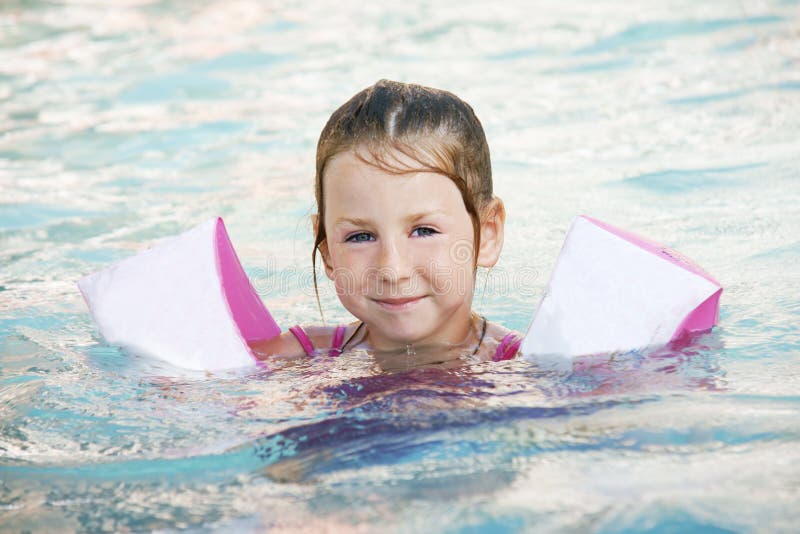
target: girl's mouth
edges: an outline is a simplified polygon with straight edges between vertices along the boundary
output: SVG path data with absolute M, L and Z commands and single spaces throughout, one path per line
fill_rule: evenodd
M 401 310 L 410 308 L 422 300 L 425 296 L 417 296 L 419 297 L 414 297 L 390 299 L 373 299 L 377 304 L 384 309 L 392 311 Z

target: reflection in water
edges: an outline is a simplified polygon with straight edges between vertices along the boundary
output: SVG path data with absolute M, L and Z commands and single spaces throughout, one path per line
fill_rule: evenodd
M 719 344 L 713 336 L 707 335 L 675 346 L 650 351 L 598 356 L 575 360 L 572 372 L 562 373 L 520 361 L 508 362 L 499 373 L 492 363 L 454 366 L 451 359 L 445 366 L 430 363 L 433 359 L 423 351 L 420 362 L 409 355 L 411 370 L 359 377 L 313 389 L 308 392 L 309 397 L 323 399 L 328 417 L 322 420 L 285 427 L 255 440 L 255 454 L 265 464 L 264 473 L 273 480 L 283 482 L 309 482 L 331 472 L 364 468 L 375 465 L 389 466 L 445 457 L 451 460 L 464 453 L 463 446 L 468 443 L 471 466 L 483 466 L 477 455 L 490 455 L 494 466 L 530 454 L 568 450 L 574 447 L 571 435 L 562 443 L 549 436 L 545 442 L 509 443 L 496 429 L 514 427 L 535 428 L 540 420 L 576 417 L 623 406 L 630 408 L 644 402 L 654 402 L 664 395 L 684 394 L 693 391 L 722 391 L 724 372 L 716 363 L 715 349 L 707 343 Z M 619 443 L 601 434 L 581 443 L 581 449 L 619 447 Z

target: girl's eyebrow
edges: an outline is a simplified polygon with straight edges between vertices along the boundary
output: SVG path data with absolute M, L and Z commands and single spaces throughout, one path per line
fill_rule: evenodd
M 367 219 L 355 218 L 339 217 L 334 221 L 334 225 L 340 225 L 338 224 L 348 223 L 355 226 L 367 226 L 371 223 Z
M 409 222 L 415 222 L 421 219 L 431 216 L 437 215 L 444 216 L 448 216 L 448 214 L 445 210 L 441 209 L 433 209 L 429 211 L 420 212 L 408 215 L 405 219 Z
M 405 220 L 412 223 L 429 216 L 436 215 L 442 215 L 447 216 L 448 214 L 445 210 L 439 209 L 435 209 L 430 211 L 420 212 L 411 214 L 405 217 Z M 334 222 L 334 225 L 338 225 L 344 223 L 348 223 L 357 226 L 367 226 L 371 225 L 371 220 L 362 218 L 338 217 Z

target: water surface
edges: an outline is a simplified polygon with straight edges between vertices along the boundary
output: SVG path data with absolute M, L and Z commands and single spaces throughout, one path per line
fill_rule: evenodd
M 352 2 L 158 1 L 93 2 L 12 0 L 0 6 L 0 529 L 44 531 L 347 529 L 402 531 L 789 532 L 800 521 L 800 303 L 800 209 L 800 10 L 796 2 L 545 2 L 488 8 L 476 2 L 406 2 L 389 7 Z M 512 328 L 524 331 L 544 287 L 571 218 L 582 212 L 670 245 L 700 263 L 725 286 L 719 327 L 681 350 L 626 355 L 572 374 L 560 374 L 523 361 L 382 374 L 364 353 L 260 370 L 181 376 L 160 361 L 127 355 L 99 339 L 74 283 L 79 277 L 220 214 L 258 291 L 283 326 L 318 321 L 309 265 L 315 139 L 331 111 L 357 91 L 382 77 L 448 88 L 472 104 L 485 127 L 492 151 L 496 193 L 506 201 L 508 221 L 505 251 L 475 309 Z M 330 323 L 348 321 L 330 286 L 322 284 L 322 304 Z

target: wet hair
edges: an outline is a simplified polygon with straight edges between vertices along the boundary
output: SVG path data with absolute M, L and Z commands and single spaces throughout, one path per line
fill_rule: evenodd
M 327 237 L 324 221 L 325 212 L 323 179 L 326 166 L 333 156 L 352 149 L 359 159 L 392 174 L 405 174 L 429 172 L 446 176 L 457 186 L 473 225 L 474 235 L 473 265 L 477 267 L 477 256 L 480 245 L 480 211 L 493 197 L 491 166 L 489 150 L 482 126 L 471 107 L 455 95 L 447 91 L 387 80 L 381 80 L 355 95 L 332 114 L 322 131 L 317 145 L 315 191 L 318 217 L 314 247 L 312 251 L 312 264 L 316 273 L 316 255 L 320 245 Z M 313 280 L 317 292 L 316 275 Z M 405 156 L 401 161 L 396 154 Z

